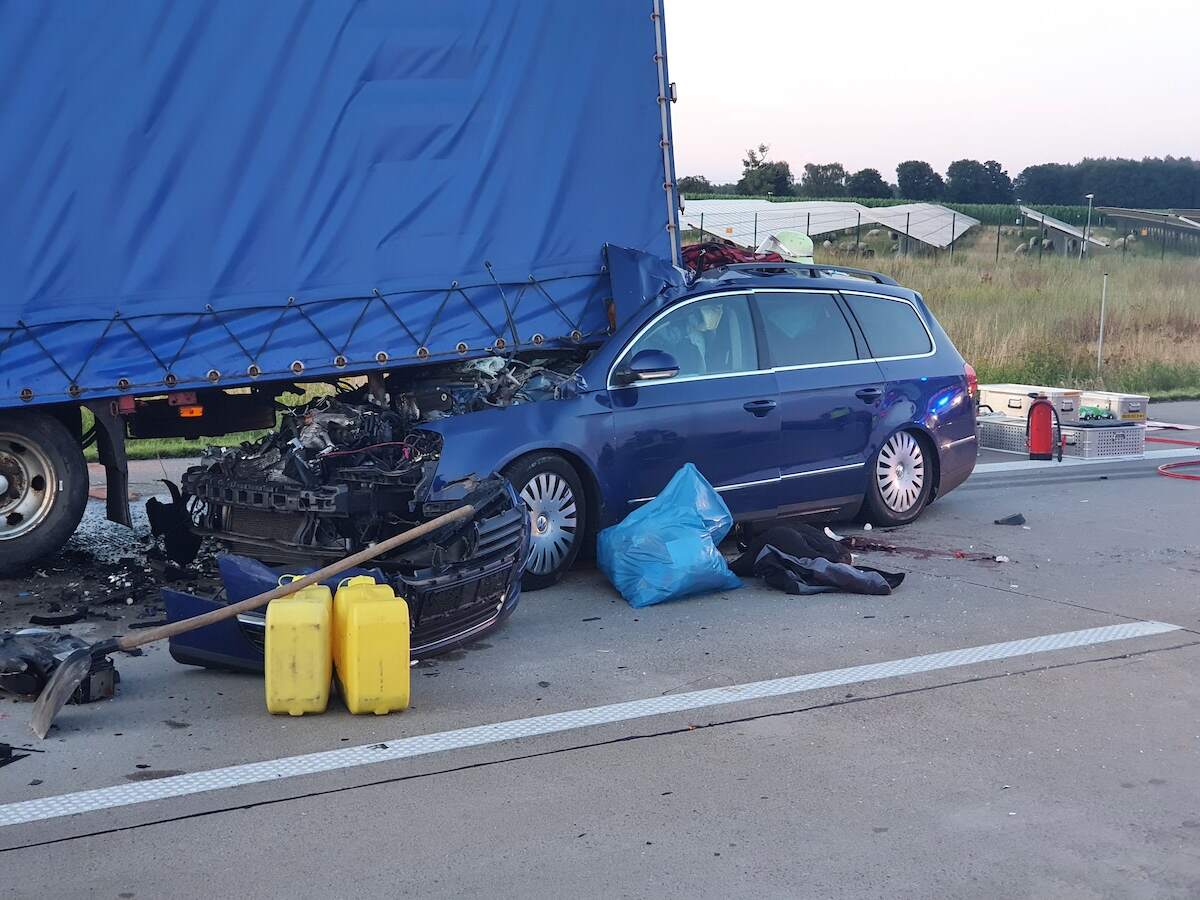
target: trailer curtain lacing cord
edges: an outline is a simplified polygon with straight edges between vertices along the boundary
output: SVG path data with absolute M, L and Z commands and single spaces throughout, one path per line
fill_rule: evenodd
M 1187 480 L 1200 481 L 1200 474 L 1185 473 L 1177 470 L 1187 468 L 1200 467 L 1200 459 L 1196 459 L 1160 465 L 1157 469 L 1158 474 L 1166 477 Z M 1196 447 L 1200 449 L 1200 442 L 1178 439 L 1155 437 L 1148 437 L 1144 440 L 1148 442 Z

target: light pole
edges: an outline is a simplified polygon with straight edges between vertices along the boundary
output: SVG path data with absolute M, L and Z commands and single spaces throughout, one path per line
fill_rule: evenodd
M 754 250 L 757 251 L 758 247 L 757 235 L 758 231 L 758 215 L 756 212 L 755 215 L 754 242 Z M 773 202 L 774 191 L 767 190 L 767 196 L 768 202 Z
M 1094 195 L 1093 193 L 1088 193 L 1085 197 L 1088 201 L 1088 210 L 1086 223 L 1081 243 L 1079 259 L 1082 261 L 1087 243 L 1090 230 L 1090 224 Z

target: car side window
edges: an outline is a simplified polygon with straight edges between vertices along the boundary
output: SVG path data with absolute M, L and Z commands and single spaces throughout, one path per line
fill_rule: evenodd
M 759 293 L 755 295 L 771 365 L 777 367 L 834 363 L 858 360 L 859 355 L 854 334 L 834 296 L 830 294 L 802 292 L 782 292 L 778 293 Z
M 906 302 L 878 297 L 845 294 L 844 298 L 858 322 L 874 357 L 881 358 L 922 355 L 931 352 L 933 348 L 928 331 L 914 308 Z
M 758 366 L 757 351 L 748 299 L 745 295 L 726 295 L 692 302 L 668 313 L 637 339 L 622 358 L 626 363 L 641 351 L 652 349 L 669 353 L 679 365 L 678 377 L 727 374 L 757 370 Z

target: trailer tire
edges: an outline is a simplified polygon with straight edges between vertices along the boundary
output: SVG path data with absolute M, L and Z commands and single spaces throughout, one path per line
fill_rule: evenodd
M 587 500 L 582 483 L 574 467 L 559 454 L 545 453 L 521 457 L 503 471 L 530 512 L 531 551 L 522 580 L 522 591 L 531 592 L 547 588 L 558 582 L 574 563 L 584 542 L 587 529 Z
M 89 482 L 87 467 L 79 441 L 61 421 L 47 414 L 16 412 L 0 414 L 0 573 L 9 574 L 59 550 L 76 530 L 86 507 Z

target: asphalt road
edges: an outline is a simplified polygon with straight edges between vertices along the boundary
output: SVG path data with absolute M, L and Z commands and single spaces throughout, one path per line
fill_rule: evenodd
M 559 588 L 527 596 L 506 628 L 468 650 L 414 668 L 414 708 L 390 717 L 352 717 L 335 707 L 323 716 L 294 719 L 266 715 L 260 680 L 180 668 L 161 649 L 118 661 L 124 680 L 115 701 L 67 709 L 39 753 L 0 768 L 0 892 L 14 896 L 326 896 L 335 891 L 365 896 L 653 896 L 1192 897 L 1200 893 L 1200 485 L 1158 477 L 1151 463 L 986 472 L 932 506 L 915 526 L 876 537 L 911 549 L 867 555 L 868 564 L 909 573 L 894 596 L 787 597 L 750 582 L 742 590 L 640 610 L 629 609 L 595 571 L 577 571 Z M 0 702 L 0 740 L 25 745 L 25 705 Z M 993 525 L 994 518 L 1020 511 L 1028 528 Z M 956 558 L 955 551 L 1009 557 L 1009 563 Z M 3 825 L 19 813 L 37 820 Z

